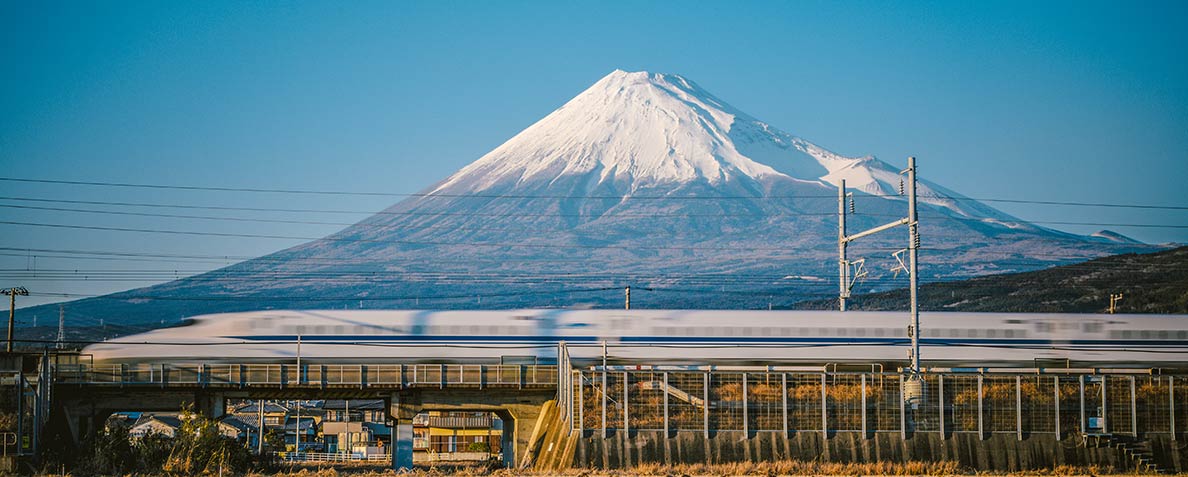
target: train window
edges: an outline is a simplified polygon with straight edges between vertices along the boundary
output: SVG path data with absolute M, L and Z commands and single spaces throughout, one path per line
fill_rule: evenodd
M 1188 339 L 1188 331 L 1182 330 L 1176 332 L 1177 336 L 1177 339 L 1184 340 L 1184 339 Z
M 1004 337 L 1007 338 L 1014 338 L 1015 336 L 1015 332 L 1016 330 L 1011 329 L 1007 329 L 1005 330 L 1004 331 Z
M 1035 324 L 1036 332 L 1047 333 L 1052 331 L 1051 323 L 1042 321 L 1037 321 Z
M 315 328 L 315 334 L 320 335 L 325 335 L 326 333 L 326 327 L 322 325 L 320 325 Z
M 882 328 L 874 328 L 874 333 L 876 337 L 881 337 L 885 336 L 886 330 Z
M 1145 330 L 1141 331 L 1141 338 L 1144 339 L 1151 339 L 1153 334 L 1152 331 L 1148 330 Z
M 730 327 L 722 327 L 724 328 L 720 328 L 721 332 L 721 336 L 733 336 L 733 329 Z
M 334 334 L 340 335 L 344 333 L 344 326 L 340 325 L 336 325 L 334 328 Z
M 1158 338 L 1161 339 L 1167 339 L 1171 336 L 1169 336 L 1169 332 L 1166 330 L 1162 330 L 1158 332 Z
M 862 337 L 866 336 L 866 329 L 864 328 L 856 328 L 855 331 L 855 336 Z
M 768 327 L 763 327 L 762 329 L 761 327 L 761 332 L 762 336 L 771 336 L 772 334 L 772 328 Z
M 837 328 L 836 331 L 836 335 L 842 337 L 847 336 L 847 331 L 849 331 L 845 328 Z
M 830 333 L 828 328 L 819 328 L 818 331 L 818 336 L 829 336 Z
M 893 331 L 893 336 L 900 337 L 906 337 L 906 329 L 900 328 L 894 328 Z
M 974 329 L 967 329 L 966 332 L 966 337 L 971 338 L 976 338 L 978 335 L 978 330 Z
M 1129 339 L 1133 337 L 1133 333 L 1132 330 L 1122 330 L 1121 333 L 1121 337 L 1124 339 Z
M 448 329 L 448 334 L 455 335 L 461 334 L 460 333 L 460 327 L 456 326 L 449 326 Z
M 1087 323 L 1083 323 L 1082 326 L 1083 331 L 1087 333 L 1100 333 L 1103 327 L 1102 323 L 1096 322 L 1089 322 Z
M 753 328 L 749 327 L 743 327 L 741 335 L 744 336 L 750 336 L 754 335 L 753 330 L 754 332 Z
M 993 329 L 988 329 L 990 330 L 986 330 L 987 332 L 986 336 L 989 338 L 997 338 L 997 330 Z
M 300 335 L 303 334 L 307 334 L 307 330 L 305 326 L 297 326 L 296 329 L 296 334 Z
M 789 328 L 780 328 L 780 336 L 790 336 L 793 329 Z

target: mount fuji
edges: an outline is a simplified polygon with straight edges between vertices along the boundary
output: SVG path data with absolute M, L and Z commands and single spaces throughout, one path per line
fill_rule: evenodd
M 906 199 L 900 195 L 900 169 L 873 156 L 847 157 L 776 128 L 734 108 L 684 77 L 670 74 L 614 71 L 547 116 L 441 182 L 331 236 L 207 273 L 150 287 L 76 302 L 69 306 L 89 315 L 127 322 L 148 322 L 208 312 L 269 308 L 490 308 L 587 305 L 621 306 L 623 286 L 634 286 L 633 306 L 692 308 L 725 307 L 760 308 L 837 294 L 837 185 L 843 180 L 854 196 L 854 212 L 848 219 L 851 232 L 890 222 L 906 214 Z M 1155 250 L 1110 232 L 1083 237 L 1030 224 L 930 181 L 920 180 L 921 278 L 926 281 L 1035 269 L 1117 253 Z M 907 279 L 891 274 L 892 253 L 906 246 L 907 230 L 899 227 L 854 244 L 851 259 L 865 257 L 869 276 L 855 288 L 873 291 L 903 286 Z

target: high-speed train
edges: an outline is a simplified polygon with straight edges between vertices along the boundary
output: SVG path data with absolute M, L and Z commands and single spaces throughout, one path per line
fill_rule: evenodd
M 652 364 L 779 363 L 906 363 L 910 344 L 907 312 L 526 309 L 495 311 L 261 311 L 197 316 L 182 325 L 109 340 L 83 349 L 97 362 L 188 362 L 287 363 L 299 359 L 309 363 L 493 363 L 530 360 L 543 363 L 556 359 L 558 342 L 564 342 L 571 358 L 576 362 L 601 360 L 604 353 L 615 362 Z M 921 358 L 927 365 L 980 366 L 1009 363 L 1030 365 L 1038 360 L 1090 364 L 1156 365 L 1188 362 L 1188 316 L 1162 315 L 1021 314 L 921 312 Z

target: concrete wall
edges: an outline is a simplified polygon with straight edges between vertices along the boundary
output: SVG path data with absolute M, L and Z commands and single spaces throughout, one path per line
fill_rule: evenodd
M 1096 448 L 1084 446 L 1078 436 L 1058 441 L 1051 435 L 1032 436 L 1019 441 L 1013 434 L 993 434 L 982 440 L 975 434 L 955 434 L 946 439 L 935 433 L 918 434 L 903 440 L 898 433 L 879 433 L 865 439 L 858 433 L 839 433 L 827 439 L 820 433 L 796 433 L 790 436 L 770 432 L 756 433 L 747 438 L 742 432 L 719 432 L 707 439 L 703 432 L 674 432 L 668 439 L 660 432 L 616 433 L 605 439 L 589 435 L 579 438 L 574 464 L 577 468 L 620 469 L 646 463 L 683 464 L 786 460 L 856 462 L 954 461 L 968 467 L 983 470 L 1011 471 L 1050 468 L 1061 465 L 1098 465 L 1127 469 L 1133 466 L 1126 454 L 1116 448 Z M 1165 455 L 1171 447 L 1164 443 Z

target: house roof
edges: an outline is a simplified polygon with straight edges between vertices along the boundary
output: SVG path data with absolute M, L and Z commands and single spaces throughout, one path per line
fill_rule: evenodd
M 351 400 L 334 399 L 323 402 L 322 409 L 329 410 L 346 410 L 349 401 L 349 409 L 353 411 L 357 410 L 361 411 L 366 410 L 384 410 L 384 400 L 380 399 L 360 400 Z
M 257 432 L 257 426 L 255 423 L 249 422 L 233 415 L 223 416 L 220 422 L 231 426 L 241 431 Z
M 237 414 L 252 413 L 259 413 L 259 408 L 256 402 L 250 402 L 235 408 L 232 412 Z M 268 414 L 277 413 L 287 413 L 291 411 L 288 408 L 274 403 L 268 402 L 270 403 L 265 403 L 264 412 Z
M 177 430 L 181 425 L 181 421 L 177 416 L 163 415 L 143 414 L 132 427 L 137 427 L 148 423 L 151 421 L 155 421 Z

